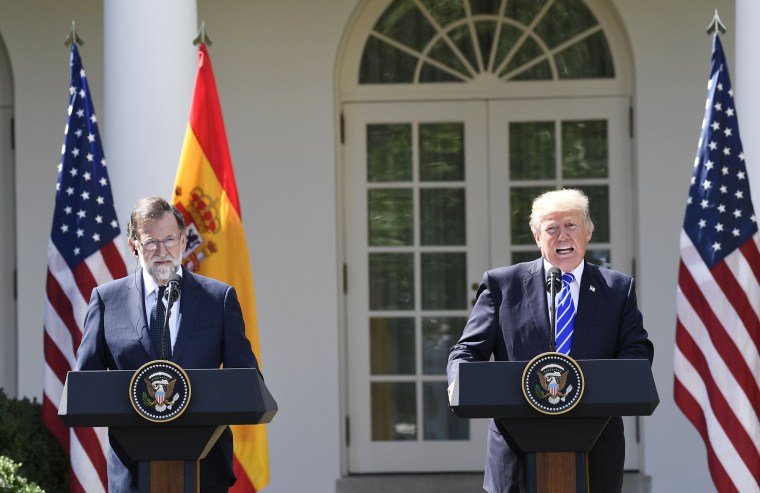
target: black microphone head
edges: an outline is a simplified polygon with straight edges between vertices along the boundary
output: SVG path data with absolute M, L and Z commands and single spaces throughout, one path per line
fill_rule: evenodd
M 547 271 L 546 286 L 547 291 L 551 291 L 553 286 L 554 291 L 558 293 L 561 289 L 562 285 L 561 277 L 562 279 L 561 270 L 556 267 L 552 267 Z
M 177 274 L 172 274 L 167 284 L 167 288 L 165 295 L 168 300 L 171 292 L 171 297 L 170 301 L 175 302 L 178 298 L 181 291 L 182 277 Z

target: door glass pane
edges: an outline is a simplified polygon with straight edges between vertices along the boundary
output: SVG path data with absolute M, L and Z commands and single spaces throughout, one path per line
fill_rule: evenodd
M 468 420 L 458 418 L 449 407 L 446 382 L 423 382 L 424 440 L 469 440 L 469 425 Z
M 611 261 L 611 255 L 610 250 L 606 249 L 588 249 L 586 253 L 585 258 L 587 261 L 606 268 L 612 268 Z
M 562 121 L 562 145 L 563 159 L 562 168 L 563 178 L 608 178 L 608 153 L 607 120 L 580 120 L 578 121 Z
M 413 202 L 411 189 L 369 189 L 367 203 L 369 246 L 392 246 L 411 245 L 413 241 Z
M 555 124 L 551 120 L 541 122 L 513 122 L 509 124 L 509 167 L 511 180 L 554 179 L 556 172 L 556 165 Z
M 597 24 L 597 22 L 594 16 L 582 0 L 563 0 L 555 2 L 551 7 L 549 11 L 536 26 L 535 31 L 551 49 Z
M 533 261 L 541 256 L 540 250 L 537 247 L 535 250 L 529 251 L 513 251 L 511 255 L 511 263 L 514 264 L 524 262 Z
M 526 66 L 508 78 L 511 80 L 520 81 L 529 80 L 548 80 L 552 79 L 552 71 L 548 61 L 543 61 L 532 65 Z
M 412 153 L 411 149 L 412 137 L 412 128 L 410 124 L 369 124 L 367 128 L 367 178 L 369 182 L 410 181 L 412 177 Z
M 508 53 L 512 48 L 520 37 L 523 32 L 510 24 L 502 23 L 499 37 L 497 41 L 495 58 L 493 67 L 499 67 Z
M 421 2 L 433 17 L 439 25 L 445 26 L 465 17 L 465 12 L 463 4 L 459 1 L 449 1 L 443 2 L 440 0 L 421 0 Z
M 466 67 L 456 56 L 449 44 L 442 39 L 436 42 L 428 54 L 431 59 L 438 61 L 445 65 L 447 65 L 461 74 L 468 77 L 472 76 L 471 72 Z M 421 79 L 426 82 L 432 82 L 436 81 L 435 77 L 429 74 L 421 76 Z M 453 80 L 457 80 L 454 76 L 448 75 Z M 435 68 L 430 65 L 425 65 L 431 69 Z M 447 79 L 449 78 L 441 80 L 444 81 L 449 80 Z
M 593 243 L 606 243 L 610 241 L 610 221 L 609 186 L 604 185 L 600 186 L 578 186 L 588 197 L 589 201 L 590 215 L 594 225 L 594 229 L 591 241 Z
M 478 15 L 493 15 L 498 13 L 502 4 L 503 0 L 469 0 L 471 13 L 473 16 Z
M 371 401 L 372 441 L 394 441 L 417 440 L 417 428 L 415 382 L 371 382 Z
M 370 35 L 365 45 L 361 62 L 359 80 L 361 84 L 406 83 L 413 82 L 418 59 L 398 48 L 382 41 Z
M 521 68 L 530 63 L 534 62 L 535 59 L 543 55 L 543 51 L 540 45 L 531 38 L 525 38 L 517 51 L 506 66 L 498 76 L 504 76 L 511 72 Z
M 414 318 L 388 318 L 372 317 L 370 321 L 370 366 L 372 375 L 407 374 L 415 374 L 415 338 L 414 329 L 415 325 Z
M 465 215 L 465 190 L 461 188 L 432 188 L 420 190 L 420 240 L 422 245 L 464 245 L 466 240 Z
M 414 266 L 413 253 L 369 253 L 369 284 L 370 310 L 414 310 Z
M 416 6 L 414 0 L 396 0 L 383 14 L 374 26 L 375 30 L 412 48 L 421 53 L 427 44 L 436 33 L 436 30 L 421 11 Z
M 422 308 L 426 310 L 455 309 L 465 309 L 467 301 L 466 253 L 421 253 Z
M 462 56 L 466 58 L 471 67 L 478 67 L 473 41 L 470 32 L 469 25 L 463 24 L 448 31 L 447 34 Z
M 530 229 L 529 224 L 533 199 L 541 194 L 554 188 L 549 186 L 545 187 L 514 187 L 510 189 L 511 236 L 513 245 L 535 245 L 535 241 Z
M 555 57 L 555 62 L 557 66 L 558 76 L 562 79 L 607 78 L 612 78 L 616 75 L 607 39 L 601 31 L 590 36 L 560 52 Z
M 492 49 L 494 45 L 497 22 L 493 21 L 481 21 L 475 23 L 474 26 L 476 31 L 481 54 L 483 67 L 488 67 Z
M 449 352 L 450 348 L 458 341 L 462 333 L 464 327 L 467 321 L 467 317 L 425 317 L 422 321 L 422 353 L 423 373 L 427 375 L 445 375 Z
M 462 181 L 464 177 L 464 125 L 460 123 L 428 123 L 419 125 L 419 134 L 420 148 L 419 153 L 420 181 Z

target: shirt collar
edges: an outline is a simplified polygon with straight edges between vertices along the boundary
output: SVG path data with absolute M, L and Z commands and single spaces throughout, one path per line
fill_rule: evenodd
M 584 269 L 585 264 L 585 260 L 582 260 L 576 268 L 569 273 L 572 273 L 576 281 L 580 284 L 580 280 L 582 276 Z M 547 271 L 554 266 L 544 258 L 543 261 L 544 272 L 549 272 Z M 565 272 L 562 273 L 565 274 Z

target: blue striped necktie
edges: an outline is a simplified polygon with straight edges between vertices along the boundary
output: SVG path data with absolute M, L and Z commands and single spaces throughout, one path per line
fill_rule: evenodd
M 559 299 L 557 307 L 556 338 L 556 351 L 565 354 L 570 353 L 576 311 L 571 294 L 570 285 L 574 280 L 574 276 L 570 273 L 562 274 L 562 288 L 559 294 Z

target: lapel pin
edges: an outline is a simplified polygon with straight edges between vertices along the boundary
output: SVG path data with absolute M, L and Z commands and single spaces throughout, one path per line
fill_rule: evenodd
M 592 284 L 592 286 L 589 287 L 591 288 L 589 288 L 591 292 L 595 292 L 595 288 Z

